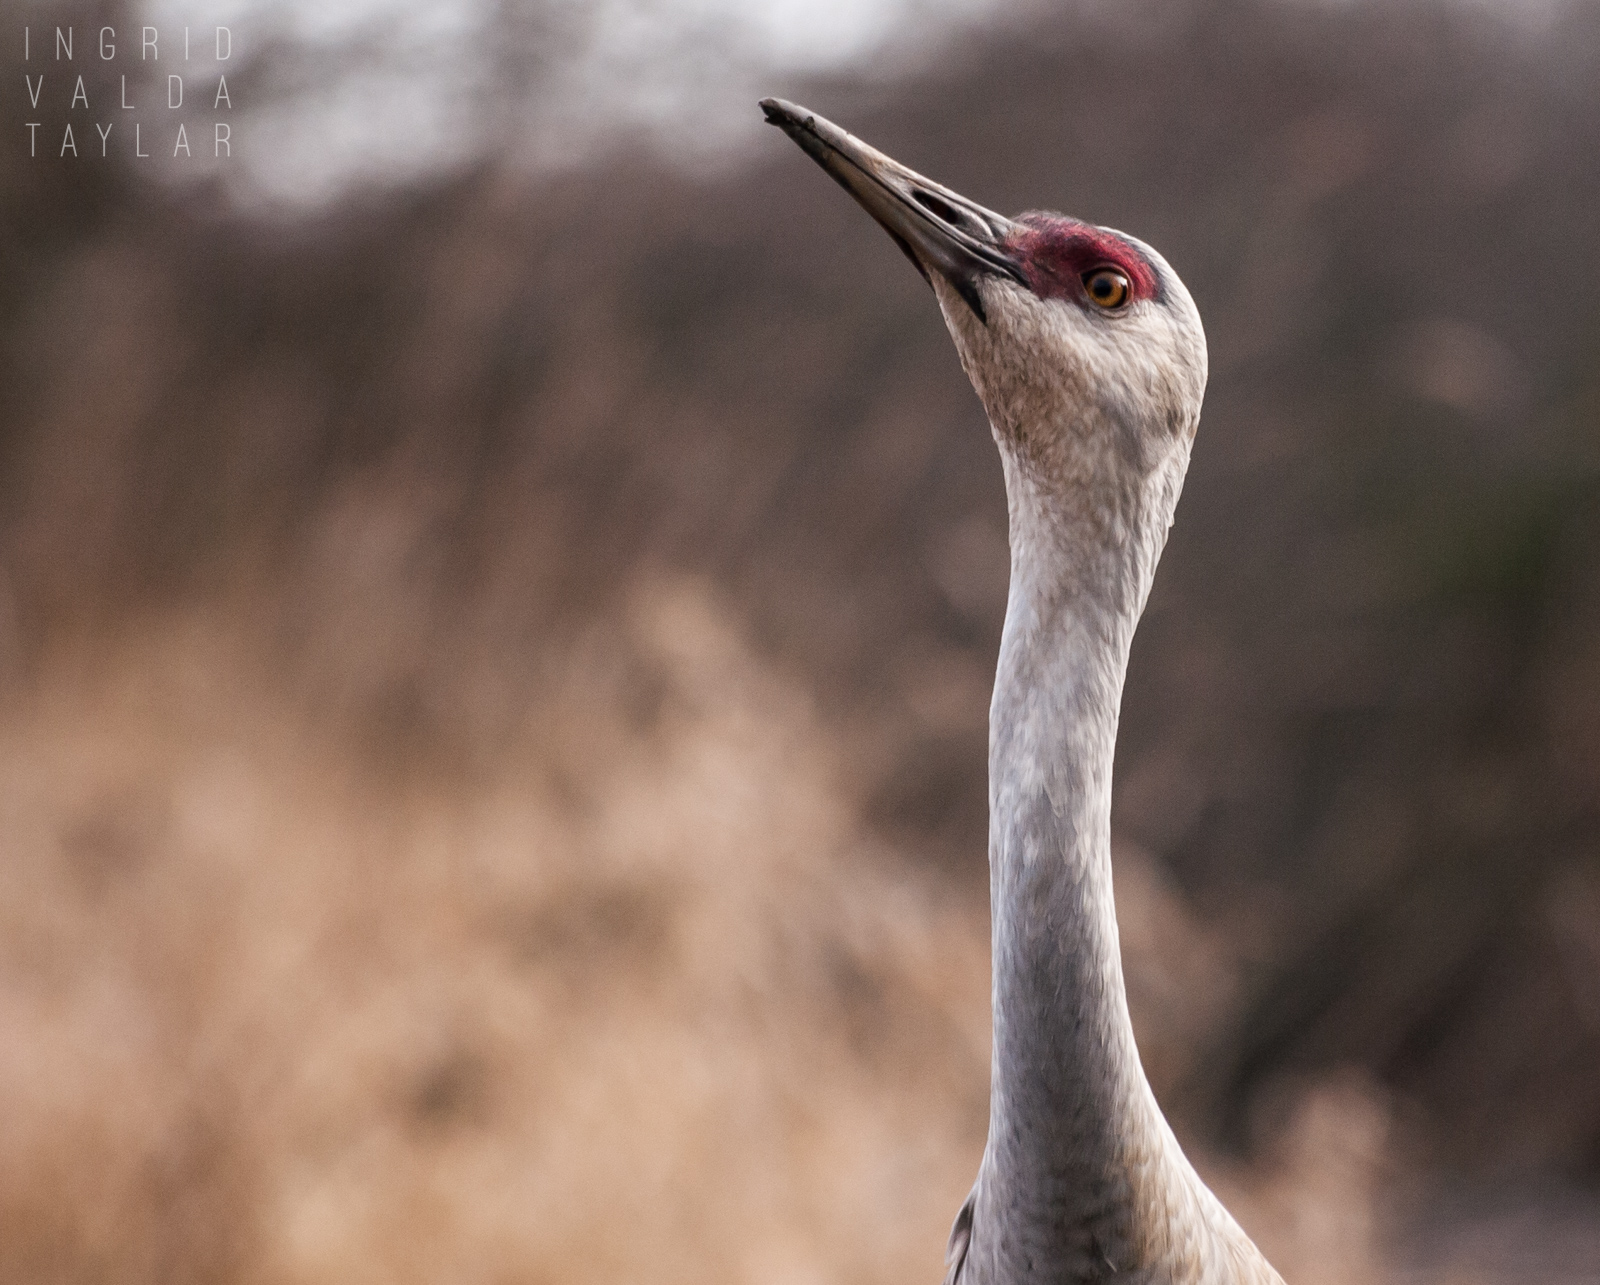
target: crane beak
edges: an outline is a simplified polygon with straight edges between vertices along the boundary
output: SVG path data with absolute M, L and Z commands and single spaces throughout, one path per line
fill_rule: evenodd
M 1022 268 L 1006 247 L 1007 238 L 1017 227 L 1012 221 L 912 171 L 818 115 L 785 100 L 770 98 L 760 101 L 768 123 L 779 126 L 857 200 L 879 222 L 931 284 L 930 271 L 937 271 L 963 298 L 982 322 L 988 323 L 977 285 L 982 276 L 1004 276 L 1027 288 Z

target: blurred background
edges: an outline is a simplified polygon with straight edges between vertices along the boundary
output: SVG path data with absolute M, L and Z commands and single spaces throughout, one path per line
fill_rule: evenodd
M 1213 376 L 1185 496 L 1132 661 L 1119 751 L 1115 873 L 1133 1010 L 1152 1083 L 1202 1168 L 1294 1284 L 1600 1282 L 1600 6 L 1589 0 L 822 0 L 751 7 L 724 0 L 24 3 L 2 3 L 9 120 L 0 181 L 0 1282 L 932 1282 L 983 1145 L 987 1107 L 986 708 L 1006 590 L 1005 507 L 996 452 L 927 289 L 884 235 L 755 109 L 772 92 L 818 109 L 910 165 L 997 209 L 1057 208 L 1146 238 L 1185 276 L 1208 324 Z M 134 62 L 140 25 L 157 25 L 168 63 Z M 43 61 L 56 25 L 76 28 L 76 59 Z M 89 57 L 102 24 L 125 41 L 112 61 Z M 187 78 L 182 110 L 159 103 L 174 69 Z M 230 123 L 233 155 L 213 156 L 213 122 Z

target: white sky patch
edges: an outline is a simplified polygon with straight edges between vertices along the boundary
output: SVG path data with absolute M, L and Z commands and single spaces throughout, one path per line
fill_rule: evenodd
M 894 67 L 936 51 L 951 34 L 1032 0 L 624 0 L 536 0 L 521 5 L 488 0 L 146 0 L 134 22 L 159 28 L 164 48 L 188 26 L 198 42 L 219 25 L 230 27 L 236 56 L 226 70 L 235 110 L 216 117 L 231 122 L 234 156 L 166 167 L 174 178 L 222 176 L 239 200 L 301 207 L 319 204 L 354 186 L 390 184 L 469 164 L 494 151 L 536 168 L 574 166 L 606 147 L 642 145 L 693 166 L 715 163 L 758 134 L 761 118 L 754 101 L 799 74 L 844 70 L 872 59 Z M 254 76 L 244 74 L 251 57 L 272 51 Z
M 457 0 L 146 0 L 136 21 L 159 27 L 166 49 L 187 24 L 201 43 L 219 23 L 232 31 L 235 57 L 226 67 L 235 108 L 215 118 L 231 122 L 233 157 L 168 166 L 173 177 L 221 175 L 239 200 L 308 207 L 357 185 L 391 185 L 502 153 L 536 169 L 577 165 L 608 147 L 642 146 L 697 168 L 729 162 L 761 129 L 755 100 L 799 76 L 870 66 L 884 80 L 936 54 L 968 29 L 1036 12 L 1047 0 Z M 1454 0 L 1537 28 L 1548 26 L 1571 0 Z M 244 74 L 251 56 L 277 51 L 256 76 Z M 1290 0 L 1297 3 L 1362 3 L 1370 0 Z M 1107 0 L 1075 0 L 1090 11 Z

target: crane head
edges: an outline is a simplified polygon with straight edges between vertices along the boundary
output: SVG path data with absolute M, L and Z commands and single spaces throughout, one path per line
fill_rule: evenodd
M 1116 474 L 1182 471 L 1199 416 L 1207 372 L 1206 342 L 1197 309 L 1181 280 L 1157 252 L 1131 236 L 1054 213 L 1032 212 L 1009 219 L 919 175 L 814 113 L 781 99 L 762 101 L 767 121 L 783 129 L 879 222 L 933 287 L 967 372 L 987 410 L 1004 452 L 1050 477 Z

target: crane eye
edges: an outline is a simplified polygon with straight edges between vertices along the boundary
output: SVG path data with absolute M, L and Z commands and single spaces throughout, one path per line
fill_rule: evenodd
M 1109 310 L 1119 308 L 1127 302 L 1131 294 L 1131 284 L 1127 276 L 1119 270 L 1109 267 L 1101 267 L 1084 274 L 1083 283 L 1090 299 L 1099 306 Z

